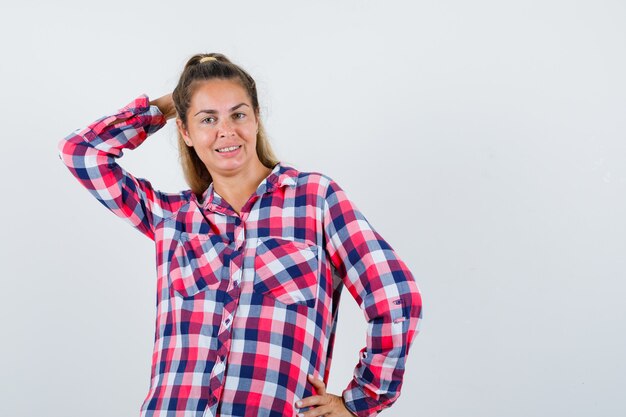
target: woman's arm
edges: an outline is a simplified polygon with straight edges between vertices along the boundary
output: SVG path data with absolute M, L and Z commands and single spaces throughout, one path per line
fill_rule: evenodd
M 150 106 L 155 105 L 164 116 L 168 120 L 176 116 L 176 112 L 171 93 L 166 95 L 162 96 L 155 100 L 150 101 Z
M 182 200 L 181 194 L 166 194 L 154 189 L 148 180 L 135 177 L 120 166 L 116 160 L 122 156 L 124 149 L 135 149 L 150 135 L 165 125 L 167 120 L 176 114 L 171 101 L 171 95 L 166 95 L 150 103 L 146 95 L 142 95 L 112 115 L 104 116 L 83 129 L 79 129 L 58 142 L 59 157 L 81 184 L 86 188 L 108 209 L 118 216 L 124 219 L 149 238 L 154 239 L 154 226 L 162 219 L 170 215 Z
M 326 249 L 337 272 L 342 278 L 344 285 L 360 306 L 368 323 L 366 345 L 360 352 L 360 359 L 355 369 L 353 379 L 342 394 L 346 407 L 359 417 L 375 416 L 379 411 L 390 406 L 399 397 L 408 353 L 418 329 L 418 323 L 421 319 L 422 300 L 416 281 L 406 265 L 391 247 L 374 229 L 337 183 L 331 180 L 326 192 L 324 215 L 324 230 L 326 241 Z

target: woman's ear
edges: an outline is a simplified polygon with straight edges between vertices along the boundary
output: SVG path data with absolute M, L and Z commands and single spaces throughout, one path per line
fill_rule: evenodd
M 187 146 L 191 147 L 193 146 L 192 142 L 184 125 L 181 119 L 180 118 L 176 118 L 176 124 L 179 132 L 183 138 L 183 139 L 187 145 Z

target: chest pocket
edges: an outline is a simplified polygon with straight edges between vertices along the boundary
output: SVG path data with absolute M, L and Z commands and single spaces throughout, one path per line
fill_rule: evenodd
M 303 304 L 313 308 L 316 302 L 318 281 L 318 266 L 317 247 L 302 243 L 279 238 L 261 238 L 258 242 L 254 263 L 255 267 L 254 290 L 285 304 Z
M 184 297 L 191 297 L 205 290 L 217 289 L 224 275 L 228 273 L 228 264 L 232 250 L 226 244 L 220 236 L 203 234 L 202 235 L 182 233 L 179 241 L 174 251 L 170 265 L 171 288 Z

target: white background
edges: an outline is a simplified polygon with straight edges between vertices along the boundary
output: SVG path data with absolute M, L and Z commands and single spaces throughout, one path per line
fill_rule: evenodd
M 146 92 L 153 98 L 172 90 L 186 60 L 196 52 L 222 52 L 248 70 L 258 82 L 266 126 L 280 159 L 304 171 L 320 171 L 334 178 L 414 272 L 424 298 L 424 321 L 409 356 L 402 395 L 385 416 L 622 416 L 626 414 L 626 302 L 626 4 L 623 0 L 427 1 L 323 1 L 205 2 L 28 2 L 0 6 L 2 153 L 0 168 L 2 231 L 0 311 L 0 416 L 135 416 L 147 392 L 154 329 L 155 269 L 152 242 L 102 207 L 70 174 L 56 154 L 59 139 Z M 169 125 L 135 151 L 126 152 L 120 164 L 165 192 L 187 188 L 179 168 L 174 129 Z M 339 394 L 348 382 L 364 341 L 365 321 L 355 302 L 344 292 L 329 391 Z

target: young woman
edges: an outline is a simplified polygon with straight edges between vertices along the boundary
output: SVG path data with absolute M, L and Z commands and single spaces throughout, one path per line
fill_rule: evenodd
M 76 178 L 107 208 L 155 242 L 158 270 L 156 329 L 150 388 L 141 408 L 141 416 L 184 417 L 235 416 L 372 416 L 391 405 L 400 395 L 405 363 L 421 317 L 421 297 L 413 275 L 387 242 L 377 233 L 336 182 L 319 172 L 303 172 L 281 163 L 273 153 L 262 126 L 255 83 L 251 76 L 220 54 L 198 54 L 189 60 L 173 93 L 151 101 L 144 94 L 114 114 L 101 118 L 84 129 L 70 134 L 58 144 L 60 158 Z M 190 189 L 171 194 L 155 190 L 146 179 L 134 177 L 115 162 L 125 150 L 135 148 L 176 116 L 182 167 Z M 366 341 L 353 376 L 340 396 L 326 392 L 335 334 L 339 298 L 343 286 L 359 304 L 368 323 Z

